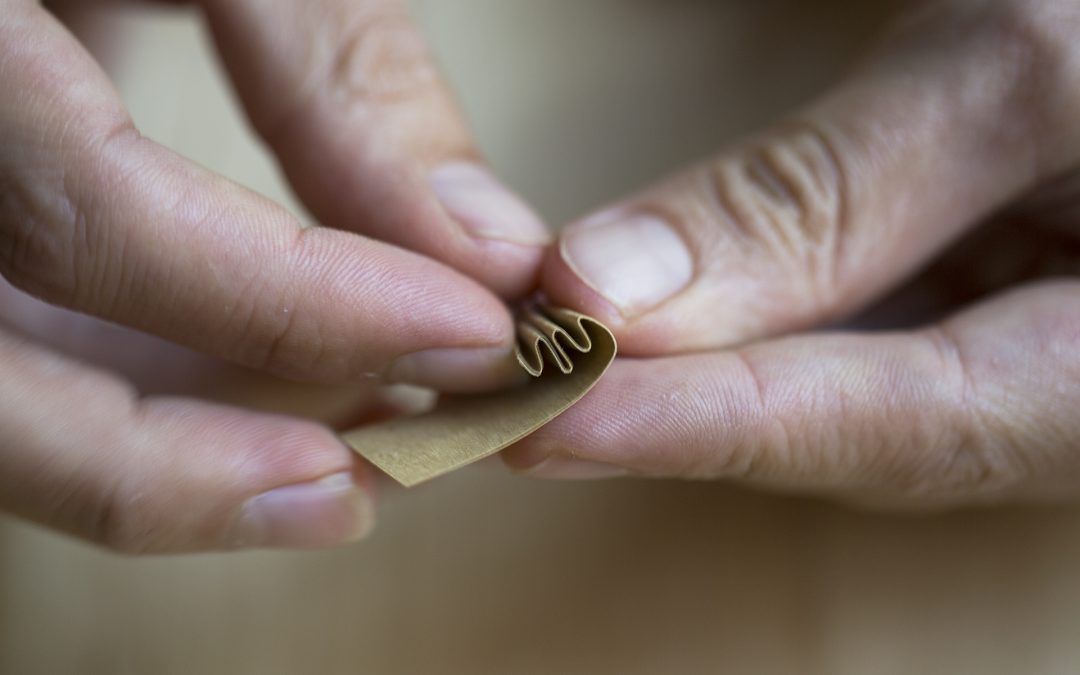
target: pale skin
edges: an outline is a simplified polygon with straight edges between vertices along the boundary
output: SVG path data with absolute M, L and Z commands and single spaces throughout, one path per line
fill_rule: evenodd
M 551 246 L 537 218 L 487 173 L 420 39 L 396 1 L 207 0 L 202 6 L 254 127 L 272 147 L 299 195 L 324 227 L 304 231 L 286 211 L 140 137 L 98 67 L 54 18 L 33 1 L 2 0 L 0 9 L 0 91 L 20 93 L 0 101 L 0 272 L 15 288 L 1 294 L 0 508 L 119 550 L 143 552 L 335 544 L 363 536 L 373 519 L 372 474 L 318 422 L 200 400 L 208 388 L 189 373 L 215 371 L 214 387 L 251 374 L 228 363 L 313 383 L 362 382 L 348 390 L 357 409 L 378 405 L 381 380 L 412 380 L 439 388 L 488 388 L 503 381 L 512 324 L 502 302 L 539 286 L 554 302 L 593 314 L 616 332 L 622 354 L 593 392 L 572 409 L 503 455 L 512 467 L 543 478 L 600 478 L 626 475 L 730 480 L 857 501 L 919 508 L 963 503 L 1076 497 L 1080 487 L 1080 284 L 1076 281 L 1080 204 L 1071 175 L 1080 163 L 1080 3 L 1073 0 L 954 0 L 919 3 L 852 73 L 804 108 L 700 164 L 565 227 Z M 855 318 L 872 305 L 907 327 L 884 332 L 820 330 Z M 174 348 L 142 332 L 200 351 L 182 373 L 159 371 L 164 359 L 130 357 Z M 26 299 L 26 295 L 132 328 L 102 347 L 101 325 Z M 967 246 L 942 258 L 949 245 L 973 235 Z M 479 366 L 482 377 L 463 381 L 462 370 Z M 75 325 L 96 326 L 66 340 Z

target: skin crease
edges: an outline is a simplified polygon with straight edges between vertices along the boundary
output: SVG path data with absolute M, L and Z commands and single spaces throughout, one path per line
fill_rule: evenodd
M 277 105 L 248 100 L 256 127 L 267 132 L 287 171 L 310 174 L 296 148 L 318 149 L 332 142 L 357 163 L 329 184 L 301 189 L 326 227 L 303 229 L 287 211 L 139 136 L 103 73 L 62 25 L 36 2 L 0 1 L 0 88 L 10 93 L 0 105 L 0 255 L 0 350 L 2 417 L 0 421 L 0 508 L 124 553 L 153 553 L 260 546 L 303 547 L 343 543 L 364 536 L 374 522 L 374 473 L 328 431 L 415 407 L 416 398 L 383 385 L 405 372 L 466 389 L 498 387 L 512 362 L 512 320 L 501 299 L 461 272 L 471 272 L 509 298 L 532 287 L 542 253 L 535 230 L 544 226 L 492 178 L 488 176 L 415 37 L 399 59 L 396 40 L 410 31 L 398 2 L 326 2 L 319 21 L 283 36 L 272 34 L 277 22 L 249 28 L 257 34 L 233 35 L 257 2 L 205 7 L 214 30 L 254 53 L 223 55 L 246 91 L 273 75 Z M 359 34 L 382 46 L 379 58 L 348 60 L 335 70 L 311 61 L 287 79 L 261 70 L 286 48 L 298 54 L 329 56 L 322 48 L 355 49 Z M 444 255 L 444 263 L 362 235 L 404 240 L 422 231 Z M 483 237 L 469 234 L 492 203 L 501 204 L 521 230 L 494 232 L 482 217 Z M 428 75 L 402 91 L 363 86 L 401 72 L 403 59 Z M 358 197 L 345 213 L 328 213 L 320 201 L 343 194 Z M 424 372 L 398 366 L 413 353 L 423 354 Z M 75 3 L 76 14 L 93 11 L 86 3 Z M 424 176 L 441 171 L 438 187 Z M 297 9 L 281 4 L 272 17 Z
M 510 466 L 544 478 L 589 478 L 626 475 L 737 480 L 791 492 L 821 494 L 870 505 L 921 509 L 968 503 L 1075 498 L 1080 467 L 1080 428 L 1073 412 L 1080 401 L 1080 263 L 1080 225 L 1076 185 L 1080 135 L 1071 120 L 1080 108 L 1080 51 L 1072 37 L 1080 27 L 1080 3 L 1072 2 L 922 2 L 851 75 L 804 109 L 703 164 L 568 226 L 544 265 L 543 288 L 550 297 L 607 321 L 619 339 L 622 357 L 584 401 L 503 455 Z M 669 295 L 656 301 L 655 289 L 612 284 L 587 247 L 594 241 L 613 247 L 619 222 L 637 223 L 639 214 L 661 219 L 687 250 L 694 269 Z M 644 306 L 627 305 L 627 297 L 645 298 Z
M 287 415 L 261 413 L 253 393 L 266 386 L 306 393 L 272 376 L 338 383 L 332 425 L 380 406 L 385 394 L 365 373 L 386 372 L 403 352 L 453 348 L 509 349 L 511 320 L 499 302 L 539 286 L 553 300 L 599 317 L 615 330 L 624 354 L 593 393 L 564 415 L 504 455 L 510 466 L 544 477 L 650 476 L 725 479 L 882 505 L 916 506 L 1075 496 L 1080 378 L 1077 266 L 1078 203 L 1070 176 L 1080 155 L 1077 32 L 1080 6 L 1075 0 L 922 2 L 847 79 L 799 112 L 705 163 L 571 225 L 544 254 L 542 224 L 504 192 L 471 207 L 438 191 L 494 183 L 473 178 L 480 157 L 398 2 L 207 2 L 201 5 L 249 116 L 324 229 L 301 231 L 289 213 L 139 137 L 100 70 L 38 3 L 2 0 L 0 85 L 21 93 L 0 107 L 0 270 L 13 287 L 0 288 L 1 508 L 117 550 L 140 553 L 259 546 L 314 546 L 353 540 L 371 528 L 373 477 L 322 425 Z M 667 247 L 659 272 L 622 245 L 616 260 L 588 253 L 587 229 L 617 243 L 628 220 L 639 242 Z M 308 524 L 250 517 L 263 496 L 281 489 L 275 510 L 306 514 Z M 597 263 L 649 283 L 604 297 L 606 274 Z M 839 323 L 892 331 L 797 333 Z M 515 223 L 513 232 L 491 231 L 491 223 Z M 1043 275 L 1066 278 L 1013 288 Z M 402 321 L 401 305 L 421 321 Z M 28 299 L 27 292 L 71 310 Z M 88 313 L 129 327 L 106 326 Z

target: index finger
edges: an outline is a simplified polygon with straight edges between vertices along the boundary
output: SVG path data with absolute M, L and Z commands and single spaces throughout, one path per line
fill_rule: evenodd
M 1011 498 L 1075 496 L 1080 463 L 1075 455 L 1080 426 L 1075 412 L 1080 401 L 1080 303 L 1075 280 L 1040 283 L 986 300 L 934 327 L 895 333 L 797 335 L 720 352 L 618 362 L 582 401 L 504 454 L 509 464 L 546 478 L 596 478 L 626 474 L 739 480 L 802 492 L 823 492 L 929 505 Z

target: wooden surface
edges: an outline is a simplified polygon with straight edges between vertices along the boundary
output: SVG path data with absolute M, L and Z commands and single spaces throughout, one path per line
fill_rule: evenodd
M 362 546 L 317 553 L 253 553 L 142 560 L 120 559 L 10 520 L 0 520 L 0 673 L 291 673 L 590 673 L 1064 673 L 1080 671 L 1080 510 L 1073 508 L 996 509 L 914 518 L 860 514 L 819 502 L 769 497 L 718 485 L 633 482 L 551 485 L 513 477 L 496 464 L 475 467 L 386 500 L 375 538 Z M 885 4 L 652 0 L 427 0 L 416 4 L 491 158 L 502 173 L 557 223 L 758 125 L 821 87 L 876 27 Z M 287 200 L 271 162 L 249 137 L 214 71 L 193 19 L 182 13 L 156 13 L 124 19 L 141 36 L 113 58 L 121 89 L 144 132 L 267 194 Z

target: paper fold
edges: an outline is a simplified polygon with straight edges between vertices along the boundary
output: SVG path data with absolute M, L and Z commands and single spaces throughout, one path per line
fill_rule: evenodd
M 491 455 L 532 433 L 575 403 L 591 389 L 613 360 L 617 349 L 615 338 L 607 328 L 593 318 L 565 309 L 533 305 L 520 313 L 517 325 L 517 361 L 533 378 L 525 385 L 509 390 L 476 396 L 443 397 L 434 410 L 424 414 L 359 428 L 342 434 L 345 443 L 403 485 L 411 486 Z

